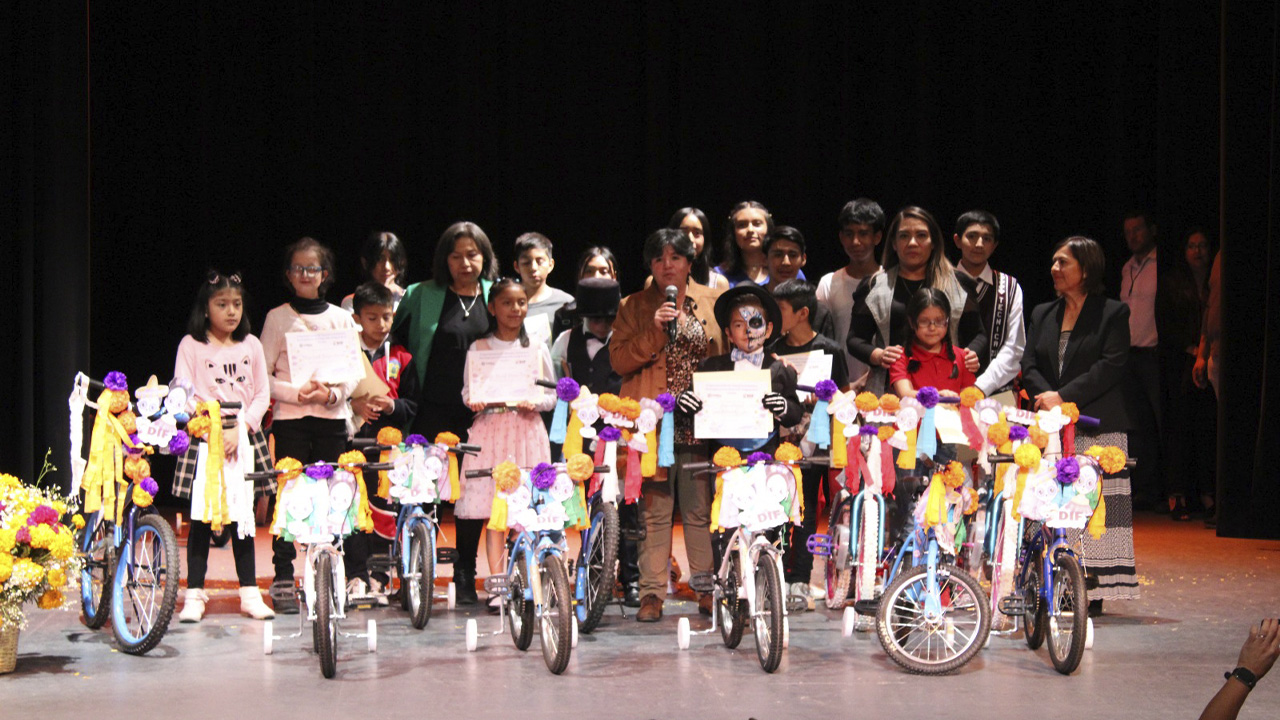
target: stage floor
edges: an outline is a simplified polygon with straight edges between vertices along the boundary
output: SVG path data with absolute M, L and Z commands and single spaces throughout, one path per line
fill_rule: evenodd
M 536 636 L 529 652 L 517 652 L 508 635 L 482 636 L 478 652 L 465 651 L 464 622 L 478 615 L 482 633 L 497 628 L 498 620 L 479 609 L 447 611 L 441 601 L 426 629 L 417 632 L 399 609 L 351 612 L 350 630 L 372 618 L 378 621 L 378 652 L 367 654 L 364 639 L 341 638 L 336 679 L 322 679 L 308 628 L 301 638 L 277 640 L 271 657 L 262 653 L 262 623 L 239 616 L 231 580 L 230 549 L 211 550 L 210 586 L 219 585 L 205 621 L 191 626 L 174 621 L 160 646 L 143 658 L 115 651 L 109 630 L 87 631 L 74 612 L 31 612 L 29 628 L 21 634 L 17 671 L 0 679 L 3 718 L 82 712 L 92 718 L 257 717 L 353 718 L 396 715 L 465 718 L 507 717 L 536 718 L 598 716 L 604 720 L 627 718 L 936 717 L 972 718 L 1195 717 L 1221 685 L 1223 672 L 1232 668 L 1249 624 L 1280 613 L 1280 542 L 1218 539 L 1198 521 L 1177 525 L 1164 516 L 1139 514 L 1135 534 L 1142 599 L 1107 604 L 1107 614 L 1096 621 L 1096 640 L 1075 676 L 1065 677 L 1054 672 L 1044 649 L 1031 653 L 1020 638 L 998 637 L 963 670 L 945 678 L 906 675 L 885 656 L 873 632 L 842 638 L 839 614 L 820 611 L 792 614 L 790 647 L 775 675 L 761 672 L 749 632 L 737 650 L 725 650 L 718 635 L 694 636 L 690 649 L 680 652 L 675 641 L 678 616 L 690 615 L 695 631 L 707 626 L 687 591 L 668 601 L 662 622 L 641 625 L 611 609 L 595 634 L 582 636 L 565 673 L 558 678 L 545 671 Z M 1255 689 L 1240 717 L 1275 717 L 1280 698 L 1280 670 Z M 258 535 L 258 574 L 270 568 L 268 542 Z M 297 630 L 297 615 L 276 619 L 277 634 Z

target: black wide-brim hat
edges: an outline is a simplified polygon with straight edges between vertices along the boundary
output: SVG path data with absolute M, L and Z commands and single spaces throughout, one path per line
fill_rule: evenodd
M 620 287 L 616 280 L 609 278 L 594 277 L 580 280 L 577 286 L 573 311 L 576 316 L 581 318 L 604 317 L 612 317 L 616 316 L 620 301 Z
M 714 306 L 714 315 L 722 330 L 727 333 L 729 328 L 729 319 L 730 308 L 736 299 L 744 295 L 751 295 L 757 298 L 764 310 L 768 322 L 772 323 L 773 329 L 767 342 L 772 342 L 781 336 L 781 314 L 779 305 L 767 289 L 747 280 L 721 294 L 717 299 Z

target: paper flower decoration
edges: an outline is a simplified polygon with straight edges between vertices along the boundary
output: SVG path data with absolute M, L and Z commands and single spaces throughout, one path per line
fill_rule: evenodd
M 409 445 L 424 445 L 428 444 L 426 437 L 420 434 L 411 434 L 404 439 L 404 444 Z
M 768 453 L 756 451 L 750 454 L 747 458 L 747 463 L 751 465 L 769 461 L 773 458 Z
M 829 402 L 835 394 L 838 388 L 835 382 L 829 379 L 823 379 L 814 386 L 814 394 L 820 400 Z
M 190 439 L 188 435 L 185 431 L 179 430 L 170 438 L 168 445 L 168 450 L 171 455 L 181 455 L 186 453 L 190 445 Z
M 1057 461 L 1056 465 L 1057 477 L 1057 481 L 1061 484 L 1065 486 L 1074 484 L 1079 478 L 1080 472 L 1079 461 L 1074 457 L 1066 457 Z
M 858 410 L 863 413 L 873 412 L 881 407 L 880 399 L 872 393 L 863 391 L 855 397 L 855 405 Z
M 367 461 L 363 452 L 359 450 L 351 450 L 340 455 L 338 459 L 338 464 L 344 468 L 352 471 L 356 470 Z
M 895 431 L 894 426 L 888 425 L 878 427 L 877 434 L 878 438 L 882 441 L 887 441 L 894 435 Z
M 802 459 L 803 455 L 799 447 L 792 443 L 784 442 L 777 449 L 774 456 L 776 460 L 786 463 L 792 463 L 797 462 Z
M 112 371 L 106 374 L 103 384 L 108 389 L 114 391 L 127 391 L 127 378 L 124 373 L 117 371 Z
M 1043 451 L 1047 446 L 1049 439 L 1048 433 L 1036 426 L 1033 426 L 1027 429 L 1029 441 Z
M 611 426 L 607 426 L 600 431 L 599 435 L 599 439 L 606 442 L 616 442 L 621 439 L 622 435 L 618 427 Z
M 713 457 L 713 464 L 718 467 L 725 468 L 736 467 L 742 465 L 742 459 L 737 449 L 729 446 L 723 446 L 716 451 Z
M 403 435 L 399 429 L 388 426 L 379 430 L 376 437 L 376 442 L 380 445 L 388 446 L 399 445 L 403 440 Z
M 556 393 L 558 400 L 568 403 L 573 401 L 578 397 L 580 390 L 580 386 L 578 382 L 570 377 L 565 377 L 556 382 Z
M 531 473 L 532 482 L 534 487 L 539 490 L 549 490 L 554 483 L 556 478 L 556 470 L 551 464 L 543 462 L 537 464 L 533 469 Z
M 963 467 L 959 462 L 951 460 L 940 474 L 943 482 L 946 487 L 953 489 L 959 488 L 964 484 L 965 478 Z
M 334 473 L 333 468 L 327 464 L 323 463 L 318 463 L 307 466 L 305 470 L 305 474 L 312 479 L 321 480 L 326 480 L 332 477 Z
M 901 405 L 900 399 L 895 395 L 891 393 L 886 393 L 879 398 L 879 406 L 881 410 L 887 413 L 892 413 L 897 412 Z
M 876 426 L 865 424 L 859 428 L 859 435 L 864 437 L 875 436 L 879 437 L 879 430 Z
M 665 392 L 658 395 L 655 399 L 661 407 L 664 413 L 670 413 L 675 409 L 676 401 L 674 397 L 669 393 Z
M 1019 441 L 1028 439 L 1029 435 L 1027 428 L 1021 425 L 1013 425 L 1009 430 L 1009 439 L 1013 441 Z
M 1063 402 L 1058 407 L 1062 414 L 1067 416 L 1072 424 L 1076 423 L 1079 420 L 1080 414 L 1077 404 L 1072 402 Z
M 1108 475 L 1117 473 L 1124 469 L 1127 459 L 1123 451 L 1113 446 L 1092 446 L 1086 450 L 1085 455 L 1095 458 L 1102 469 Z
M 274 468 L 279 472 L 278 480 L 282 483 L 298 477 L 301 473 L 303 466 L 301 462 L 291 457 L 284 457 L 277 461 Z
M 451 432 L 444 431 L 437 434 L 434 442 L 451 447 L 456 446 L 460 441 L 460 437 Z
M 158 484 L 152 477 L 145 477 L 140 483 L 141 488 L 153 497 L 157 494 L 159 490 Z
M 988 438 L 991 443 L 998 447 L 1009 441 L 1011 433 L 1011 428 L 1009 424 L 1005 422 L 997 422 L 989 426 L 988 433 Z
M 1036 467 L 1040 464 L 1042 457 L 1040 450 L 1034 444 L 1023 444 L 1015 451 L 1014 458 L 1016 465 L 1023 470 L 1030 470 Z
M 916 396 L 917 401 L 927 410 L 936 406 L 939 400 L 939 394 L 936 388 L 931 386 L 925 386 L 918 390 Z
M 575 482 L 584 482 L 592 477 L 594 473 L 595 464 L 592 458 L 588 455 L 584 453 L 578 453 L 567 459 L 566 466 L 566 470 L 570 478 Z
M 497 490 L 504 493 L 510 493 L 519 487 L 520 483 L 520 470 L 513 462 L 505 461 L 494 468 L 491 472 Z
M 960 393 L 960 397 L 961 405 L 967 408 L 974 408 L 978 402 L 984 399 L 985 397 L 982 391 L 976 387 L 971 386 L 963 389 Z

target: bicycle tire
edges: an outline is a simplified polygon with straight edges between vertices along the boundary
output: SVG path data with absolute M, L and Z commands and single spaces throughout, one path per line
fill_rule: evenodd
M 936 568 L 943 617 L 934 621 L 928 620 L 921 600 L 927 592 L 927 566 L 919 565 L 906 569 L 886 588 L 877 612 L 877 633 L 883 648 L 893 661 L 911 673 L 933 675 L 952 672 L 968 663 L 984 646 L 990 630 L 990 612 L 986 597 L 976 579 L 956 566 L 940 563 Z
M 399 591 L 399 601 L 403 610 L 412 614 L 413 608 L 410 601 L 409 584 L 407 577 L 410 552 L 409 548 L 411 537 L 410 531 L 412 524 L 397 525 L 398 554 L 396 554 L 396 547 L 392 547 L 391 565 L 394 571 L 399 577 L 400 586 Z
M 1026 572 L 1026 576 L 1020 589 L 1022 594 L 1024 603 L 1023 626 L 1024 639 L 1029 649 L 1036 650 L 1043 645 L 1047 623 L 1047 616 L 1045 610 L 1045 603 L 1041 602 L 1040 593 L 1043 584 L 1042 579 L 1041 560 L 1038 554 L 1027 559 L 1031 565 Z
M 729 565 L 725 580 L 722 584 L 720 595 L 715 604 L 715 609 L 719 614 L 721 636 L 725 647 L 731 649 L 737 648 L 741 641 L 749 611 L 747 600 L 739 597 L 742 575 L 739 568 L 740 563 L 737 552 L 732 552 L 726 561 Z
M 332 616 L 335 604 L 332 560 L 332 556 L 324 551 L 318 554 L 315 581 L 316 618 L 313 627 L 313 636 L 317 641 L 317 650 L 322 675 L 327 679 L 333 678 L 336 671 L 336 655 L 337 633 L 336 618 Z
M 572 624 L 576 622 L 572 607 L 572 597 L 566 569 L 560 557 L 554 554 L 546 554 L 541 563 L 541 578 L 543 605 L 540 620 L 540 639 L 544 661 L 551 673 L 559 675 L 567 668 L 572 648 Z
M 852 498 L 842 490 L 832 505 L 829 517 L 828 534 L 832 542 L 832 551 L 824 560 L 824 574 L 826 583 L 825 604 L 829 610 L 838 610 L 844 607 L 847 602 L 853 575 L 852 567 L 839 568 L 837 557 L 841 547 L 848 547 L 849 539 Z
M 432 535 L 424 522 L 416 522 L 411 525 L 409 547 L 409 571 L 407 576 L 401 578 L 402 589 L 409 598 L 410 606 L 411 622 L 414 628 L 423 630 L 430 621 L 432 611 L 435 568 L 435 553 Z
M 112 594 L 108 589 L 114 577 L 113 563 L 115 550 L 105 522 L 101 520 L 101 513 L 91 513 L 86 519 L 86 526 L 80 531 L 77 545 L 84 557 L 84 563 L 81 569 L 81 622 L 90 629 L 99 629 L 109 620 Z
M 181 571 L 176 538 L 168 522 L 155 513 L 137 516 L 132 537 L 117 559 L 112 590 L 112 608 L 113 630 L 120 649 L 127 654 L 142 655 L 154 648 L 165 634 L 176 604 Z
M 875 503 L 864 503 L 861 527 L 861 536 L 858 543 L 858 564 L 853 575 L 853 596 L 855 601 L 874 599 L 876 575 L 879 563 L 878 549 L 881 532 L 879 509 Z
M 524 598 L 525 582 L 522 568 L 524 561 L 523 552 L 514 559 L 509 589 L 510 632 L 514 645 L 518 650 L 526 651 L 531 643 L 533 631 L 534 609 L 532 600 Z
M 580 633 L 590 633 L 599 625 L 605 610 L 612 600 L 617 576 L 617 562 L 619 546 L 620 523 L 617 506 L 610 502 L 598 501 L 593 505 L 587 543 L 581 548 L 581 559 L 575 578 L 577 587 L 581 589 L 581 601 L 577 604 L 576 613 Z
M 780 663 L 784 644 L 784 606 L 777 564 L 768 552 L 760 552 L 755 565 L 756 601 L 757 606 L 753 620 L 758 659 L 763 670 L 768 673 L 776 671 Z
M 1085 651 L 1088 616 L 1088 605 L 1084 575 L 1077 558 L 1068 552 L 1059 552 L 1053 561 L 1054 583 L 1054 596 L 1049 601 L 1046 638 L 1049 654 L 1055 670 L 1064 675 L 1069 675 L 1077 669 Z

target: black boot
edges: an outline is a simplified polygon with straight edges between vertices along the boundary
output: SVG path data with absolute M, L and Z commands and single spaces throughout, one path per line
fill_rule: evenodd
M 618 578 L 623 590 L 623 602 L 626 607 L 636 608 L 640 607 L 638 556 L 638 548 L 636 542 L 623 540 L 620 544 L 620 552 Z
M 475 569 L 462 568 L 455 565 L 455 589 L 457 605 L 474 605 L 478 603 L 478 597 L 475 584 Z

